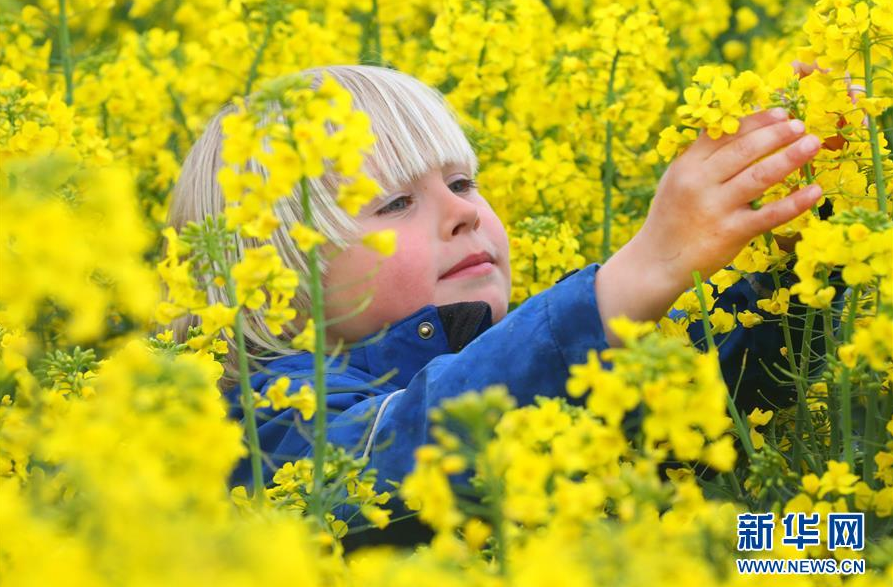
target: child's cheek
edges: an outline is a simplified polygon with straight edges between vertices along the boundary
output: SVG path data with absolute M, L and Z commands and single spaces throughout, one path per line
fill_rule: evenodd
M 432 302 L 437 273 L 436 259 L 428 259 L 425 248 L 409 242 L 398 242 L 398 248 L 394 255 L 383 260 L 377 278 L 379 295 L 387 296 L 387 303 L 401 309 L 407 315 L 419 308 Z

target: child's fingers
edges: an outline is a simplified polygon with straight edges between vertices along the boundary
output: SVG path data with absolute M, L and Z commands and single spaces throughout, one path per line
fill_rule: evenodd
M 749 167 L 752 163 L 790 143 L 803 134 L 804 128 L 803 123 L 797 119 L 786 122 L 781 122 L 760 128 L 728 144 L 711 155 L 706 162 L 711 175 L 721 182 L 728 181 Z
M 742 216 L 750 234 L 754 236 L 768 231 L 794 219 L 814 205 L 822 195 L 822 188 L 817 184 L 811 184 L 782 199 L 765 205 L 757 210 L 743 209 L 738 212 Z
M 788 119 L 788 114 L 782 107 L 760 111 L 740 119 L 739 129 L 735 134 L 722 136 L 717 139 L 711 139 L 706 132 L 702 132 L 689 150 L 702 159 L 706 159 L 718 150 L 731 142 L 765 126 L 780 122 Z
M 759 197 L 763 192 L 781 181 L 791 173 L 809 161 L 818 151 L 820 147 L 820 141 L 815 135 L 806 135 L 785 149 L 774 154 L 746 168 L 723 184 L 723 188 L 728 190 L 735 205 L 743 204 Z

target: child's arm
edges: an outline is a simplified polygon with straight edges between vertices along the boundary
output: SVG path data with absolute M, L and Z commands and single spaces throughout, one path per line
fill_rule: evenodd
M 789 121 L 783 109 L 759 112 L 743 119 L 738 133 L 713 140 L 703 133 L 692 146 L 674 161 L 662 178 L 643 228 L 603 266 L 595 285 L 600 316 L 607 329 L 607 340 L 612 347 L 621 343 L 607 324 L 612 317 L 623 315 L 636 320 L 659 320 L 681 293 L 693 285 L 692 272 L 698 270 L 705 279 L 727 265 L 751 239 L 798 216 L 811 207 L 822 194 L 818 186 L 807 187 L 754 211 L 749 204 L 767 189 L 810 160 L 818 151 L 820 141 L 813 135 L 802 136 L 804 126 L 798 121 Z M 794 142 L 774 155 L 775 150 Z
M 364 392 L 377 375 L 327 372 L 327 383 L 333 387 L 353 387 L 356 391 L 331 390 L 327 398 L 329 411 L 328 441 L 363 454 L 368 445 L 369 466 L 378 469 L 379 490 L 388 490 L 387 479 L 400 480 L 412 469 L 415 448 L 433 442 L 428 425 L 428 412 L 446 398 L 494 384 L 505 384 L 519 405 L 531 404 L 536 395 L 563 396 L 570 364 L 585 363 L 589 349 L 605 350 L 607 346 L 595 299 L 594 279 L 600 265 L 592 264 L 524 302 L 500 321 L 479 335 L 459 352 L 436 356 L 411 378 L 403 390 L 396 391 L 392 383 L 381 384 L 371 393 Z M 267 419 L 259 419 L 259 433 L 262 449 L 276 468 L 288 461 L 310 456 L 313 445 L 293 426 L 294 410 L 288 409 L 276 414 L 260 411 Z M 280 374 L 291 378 L 291 393 L 296 392 L 304 382 L 313 385 L 312 361 L 303 368 L 289 366 L 265 379 L 271 384 Z M 247 460 L 243 460 L 232 476 L 231 484 L 250 484 L 251 475 Z M 237 387 L 230 392 L 233 401 L 231 416 L 239 420 L 242 415 L 237 403 L 240 391 Z M 264 463 L 265 483 L 271 479 L 274 469 Z M 411 342 L 406 342 L 406 352 L 412 352 Z

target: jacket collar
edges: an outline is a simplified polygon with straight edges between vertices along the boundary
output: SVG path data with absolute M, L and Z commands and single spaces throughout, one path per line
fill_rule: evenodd
M 411 379 L 434 358 L 443 354 L 457 352 L 493 325 L 490 305 L 483 301 L 472 301 L 439 306 L 427 305 L 410 315 L 355 343 L 348 350 L 342 350 L 329 369 L 338 372 L 345 370 L 345 360 L 347 366 L 383 379 L 399 388 L 406 387 Z M 272 376 L 290 371 L 313 369 L 313 354 L 306 352 L 275 359 L 266 364 L 264 369 L 252 377 L 252 387 L 257 390 Z
M 405 387 L 416 373 L 436 357 L 443 354 L 458 352 L 480 334 L 492 326 L 492 317 L 489 305 L 481 300 L 439 306 L 427 305 L 408 316 L 361 340 L 350 351 L 349 364 L 377 376 L 383 376 L 396 368 L 396 372 L 388 381 L 400 387 Z

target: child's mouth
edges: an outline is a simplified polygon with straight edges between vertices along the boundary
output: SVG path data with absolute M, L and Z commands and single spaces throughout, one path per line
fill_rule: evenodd
M 447 279 L 482 276 L 490 273 L 495 268 L 494 264 L 488 261 L 486 261 L 481 263 L 469 266 L 454 272 L 448 274 L 442 277 L 442 279 Z

